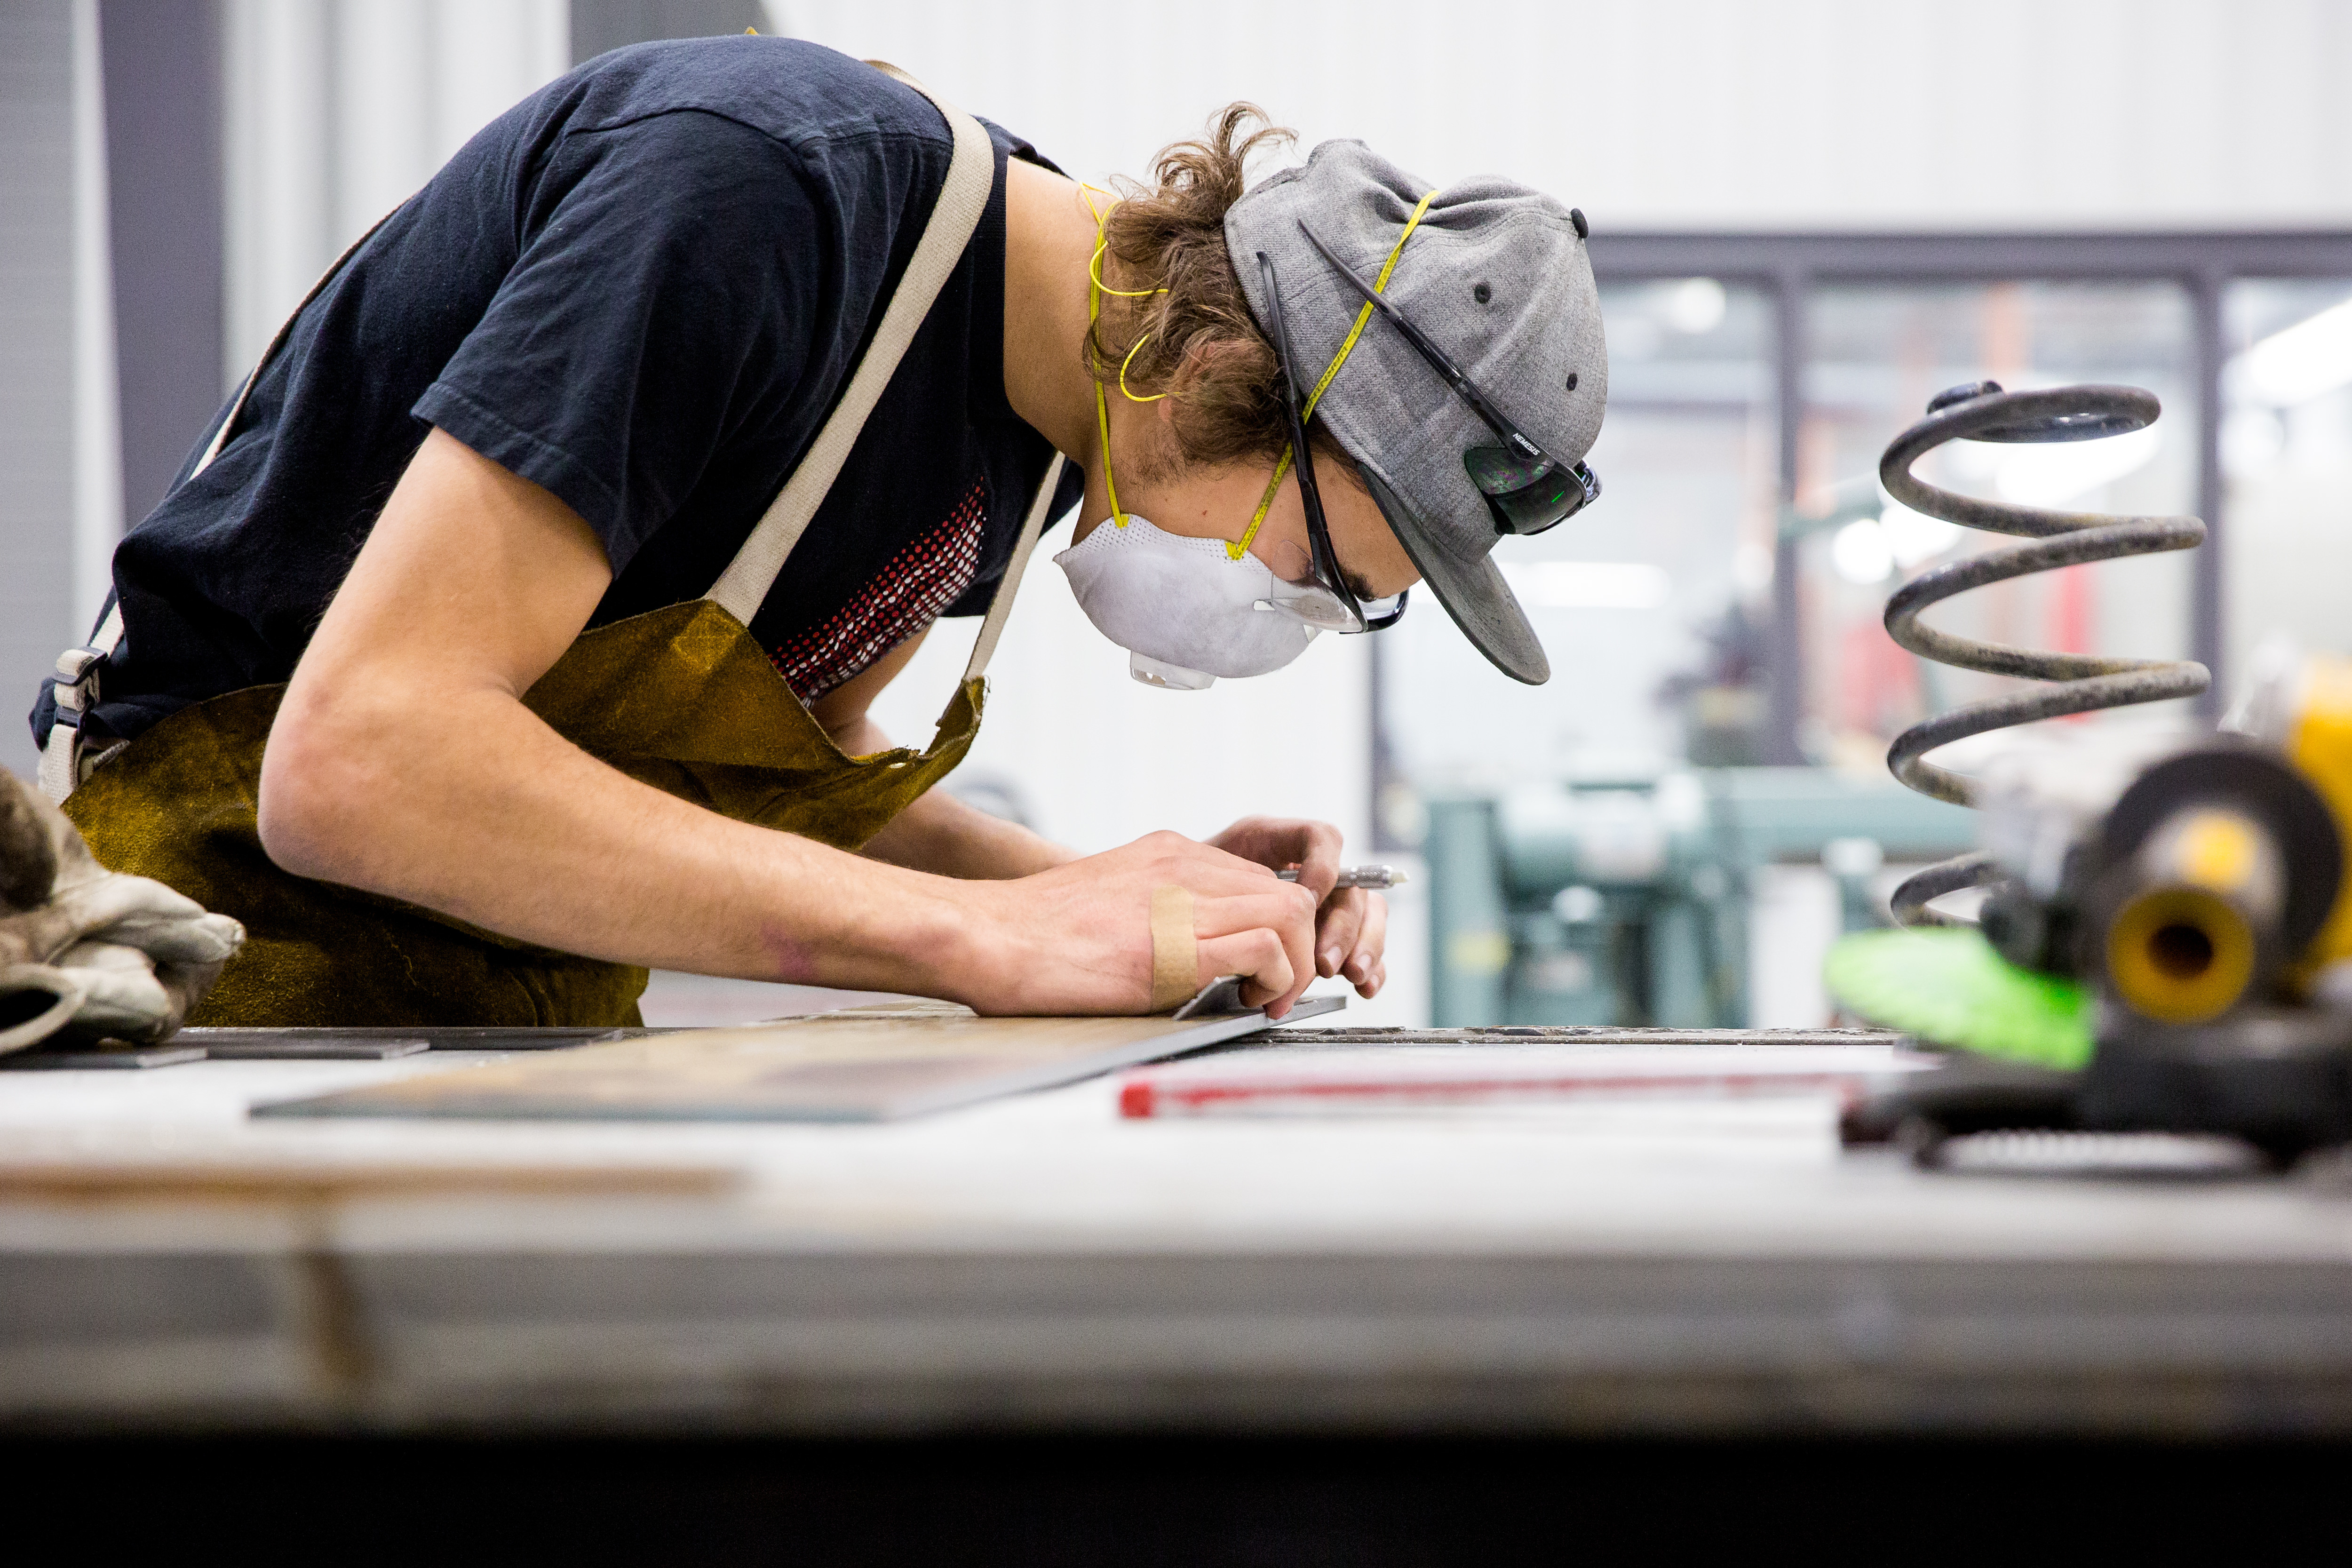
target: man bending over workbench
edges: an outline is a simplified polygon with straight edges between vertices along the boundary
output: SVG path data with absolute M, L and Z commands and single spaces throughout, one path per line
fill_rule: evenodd
M 149 875 L 245 923 L 251 939 L 191 1021 L 215 1025 L 630 1023 L 649 966 L 951 997 L 985 1013 L 1139 1013 L 1155 1005 L 1154 943 L 1175 910 L 1186 987 L 1234 973 L 1279 1017 L 1318 973 L 1380 990 L 1386 913 L 1378 893 L 1336 887 L 1339 835 L 1325 823 L 1249 818 L 1203 844 L 1166 832 L 1084 858 L 932 789 L 965 753 L 981 719 L 981 674 L 1044 525 L 1075 510 L 1072 543 L 1056 556 L 1091 621 L 1129 651 L 1137 678 L 1176 689 L 1278 668 L 1317 635 L 1380 628 L 1423 583 L 1498 668 L 1539 683 L 1549 666 L 1488 553 L 1498 538 L 1556 525 L 1599 492 L 1581 459 L 1601 423 L 1607 372 L 1581 216 L 1495 178 L 1433 192 L 1355 142 L 1334 142 L 1244 194 L 1254 111 L 1236 105 L 1120 203 L 1073 184 L 1016 136 L 971 119 L 898 75 L 796 40 L 741 37 L 639 46 L 592 60 L 498 119 L 346 256 L 300 307 L 163 501 L 118 548 L 110 602 L 89 647 L 68 652 L 33 713 L 45 782 L 110 868 Z M 866 712 L 939 616 L 986 615 L 970 670 L 927 750 L 893 750 Z

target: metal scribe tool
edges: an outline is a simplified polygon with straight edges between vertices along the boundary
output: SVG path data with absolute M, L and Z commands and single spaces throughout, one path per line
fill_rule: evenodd
M 1340 868 L 1335 883 L 1335 889 L 1386 889 L 1406 883 L 1408 876 L 1388 865 L 1368 865 Z M 1279 879 L 1295 883 L 1299 878 L 1299 870 L 1295 868 L 1276 872 Z

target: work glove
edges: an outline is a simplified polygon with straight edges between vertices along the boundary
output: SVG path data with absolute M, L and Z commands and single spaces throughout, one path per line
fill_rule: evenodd
M 99 864 L 65 815 L 15 774 L 0 768 L 0 1053 L 46 1041 L 157 1043 L 175 1031 L 244 942 L 244 927 L 150 879 L 110 872 Z

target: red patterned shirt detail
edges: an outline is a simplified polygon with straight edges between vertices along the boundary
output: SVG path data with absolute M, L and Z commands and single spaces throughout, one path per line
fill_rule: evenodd
M 803 701 L 813 701 L 855 677 L 877 658 L 927 626 L 966 593 L 976 575 L 984 531 L 984 481 L 976 481 L 968 495 L 941 523 L 904 547 L 849 603 L 826 619 L 771 651 L 772 663 Z

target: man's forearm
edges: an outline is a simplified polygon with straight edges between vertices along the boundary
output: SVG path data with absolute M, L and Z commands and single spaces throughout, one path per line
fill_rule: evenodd
M 963 879 L 1008 879 L 1030 875 L 1077 858 L 1075 852 L 1045 838 L 1026 827 L 984 813 L 937 788 L 915 801 L 869 842 L 863 851 L 867 857 L 897 866 Z
M 965 880 L 1006 880 L 1023 877 L 1075 860 L 1077 855 L 1024 826 L 981 812 L 937 787 L 915 800 L 863 847 L 866 857 L 901 867 Z M 889 749 L 891 740 L 864 710 L 862 695 L 856 713 L 828 731 L 845 755 L 865 756 Z M 879 663 L 900 664 L 904 659 L 896 656 Z M 893 670 L 878 670 L 886 679 Z
M 260 816 L 265 846 L 286 868 L 423 904 L 517 939 L 601 959 L 762 979 L 953 994 L 955 975 L 985 960 L 971 915 L 957 904 L 953 882 L 724 818 L 630 779 L 574 748 L 506 692 L 487 689 L 424 695 L 370 681 L 328 689 L 297 681 L 265 757 Z

